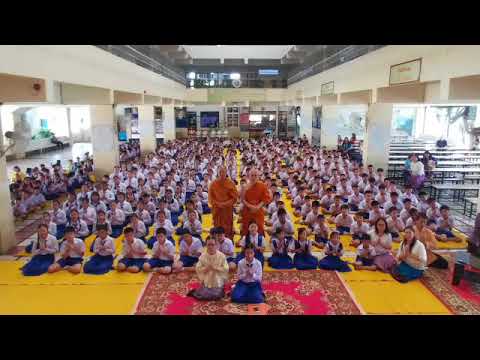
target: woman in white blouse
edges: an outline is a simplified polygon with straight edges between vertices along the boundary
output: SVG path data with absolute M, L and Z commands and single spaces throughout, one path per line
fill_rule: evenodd
M 425 176 L 424 165 L 422 162 L 418 161 L 417 155 L 413 155 L 410 167 L 411 174 L 410 179 L 411 184 L 414 189 L 417 190 L 421 188 L 425 180 Z
M 397 263 L 398 263 L 392 271 L 392 276 L 398 281 L 403 283 L 420 278 L 427 267 L 427 254 L 426 249 L 423 243 L 415 238 L 415 230 L 411 227 L 407 227 L 405 230 L 404 239 L 401 244 L 397 254 Z

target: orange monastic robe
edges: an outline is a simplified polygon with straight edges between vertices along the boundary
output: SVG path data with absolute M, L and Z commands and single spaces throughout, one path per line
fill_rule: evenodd
M 213 222 L 215 227 L 223 227 L 227 237 L 233 240 L 233 207 L 238 199 L 238 192 L 234 182 L 227 178 L 223 180 L 218 179 L 212 182 L 209 188 L 209 193 L 208 198 L 212 212 Z M 231 205 L 226 207 L 218 208 L 218 202 L 225 202 L 230 200 Z
M 253 205 L 257 205 L 262 202 L 266 205 L 272 201 L 272 197 L 270 192 L 266 185 L 262 181 L 257 181 L 251 188 L 245 191 L 244 198 L 247 202 Z M 258 232 L 264 235 L 264 210 L 263 208 L 258 211 L 254 213 L 249 210 L 245 205 L 242 210 L 242 228 L 241 232 L 242 236 L 248 234 L 248 229 L 249 223 L 253 220 L 257 223 L 258 227 Z

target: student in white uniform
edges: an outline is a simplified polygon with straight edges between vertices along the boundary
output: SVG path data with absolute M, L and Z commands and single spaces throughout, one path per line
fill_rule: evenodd
M 97 236 L 93 244 L 93 250 L 94 254 L 84 266 L 84 273 L 90 274 L 94 274 L 98 275 L 108 273 L 113 267 L 113 263 L 115 252 L 114 239 L 109 236 L 108 232 L 108 228 L 106 224 L 99 224 L 96 226 Z
M 145 243 L 140 239 L 134 237 L 134 231 L 131 227 L 127 227 L 124 231 L 125 239 L 123 243 L 123 258 L 118 262 L 117 267 L 117 271 L 122 272 L 127 271 L 133 273 L 138 273 L 142 269 L 145 262 L 147 253 Z
M 158 228 L 156 232 L 156 240 L 153 246 L 152 253 L 152 257 L 148 261 L 144 263 L 143 268 L 144 272 L 152 272 L 150 271 L 159 272 L 162 274 L 167 274 L 171 273 L 175 255 L 175 245 L 171 242 L 167 240 L 167 234 L 165 228 Z
M 58 243 L 56 238 L 48 233 L 48 226 L 45 224 L 39 224 L 38 229 L 37 238 L 32 243 L 31 251 L 33 255 L 29 262 L 22 267 L 22 272 L 24 276 L 37 276 L 46 273 L 55 260 L 55 254 L 58 250 Z
M 188 230 L 184 230 L 184 232 L 180 241 L 180 256 L 179 261 L 173 263 L 173 272 L 179 272 L 185 270 L 191 271 L 195 271 L 195 266 L 203 250 L 203 246 L 201 240 L 193 236 Z
M 73 274 L 79 274 L 82 268 L 83 258 L 85 251 L 85 245 L 83 240 L 75 237 L 75 232 L 74 228 L 70 227 L 66 227 L 65 231 L 64 240 L 62 243 L 60 251 L 61 258 L 55 263 L 50 266 L 48 270 L 49 273 L 53 273 L 57 272 L 61 270 L 66 270 Z
M 224 254 L 226 258 L 229 267 L 229 271 L 235 271 L 237 266 L 234 255 L 234 245 L 231 239 L 225 237 L 225 231 L 223 227 L 218 227 L 213 229 L 213 234 L 218 244 L 218 250 Z

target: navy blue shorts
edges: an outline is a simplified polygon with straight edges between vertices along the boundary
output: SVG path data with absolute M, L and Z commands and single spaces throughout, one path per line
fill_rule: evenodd
M 58 264 L 63 268 L 66 266 L 72 266 L 83 263 L 83 258 L 77 258 L 79 257 L 73 258 L 74 257 L 69 257 L 65 259 L 63 258 L 57 261 L 57 265 Z

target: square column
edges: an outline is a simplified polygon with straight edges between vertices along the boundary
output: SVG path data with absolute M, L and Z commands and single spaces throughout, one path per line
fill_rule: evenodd
M 301 107 L 301 122 L 300 124 L 299 135 L 301 139 L 305 135 L 310 144 L 312 143 L 312 129 L 313 105 L 313 101 L 305 99 Z
M 156 148 L 156 139 L 154 119 L 154 105 L 139 105 L 138 108 L 138 117 L 140 137 L 140 147 L 142 154 L 152 152 L 154 152 Z
M 167 105 L 163 105 L 162 107 L 164 120 L 163 124 L 164 128 L 164 136 L 165 142 L 171 140 L 175 140 L 175 115 L 174 106 L 173 104 L 169 104 Z
M 0 254 L 6 254 L 8 250 L 16 245 L 15 228 L 14 218 L 11 203 L 11 197 L 9 187 L 9 180 L 7 172 L 6 161 L 5 155 L 0 158 L 0 202 L 5 205 L 0 213 Z M 0 136 L 0 146 L 4 148 L 3 136 Z M 4 134 L 1 127 L 1 114 L 0 117 L 0 133 Z
M 95 172 L 97 179 L 106 174 L 110 174 L 113 170 L 114 166 L 119 164 L 119 153 L 118 136 L 117 132 L 113 106 L 111 105 L 95 105 L 90 107 L 91 132 L 93 157 L 94 158 Z
M 364 164 L 371 164 L 376 168 L 382 168 L 386 171 L 388 169 L 389 151 L 388 151 L 391 138 L 391 130 L 393 111 L 393 104 L 389 103 L 378 103 L 370 105 L 367 114 L 366 134 L 363 147 L 363 154 Z

